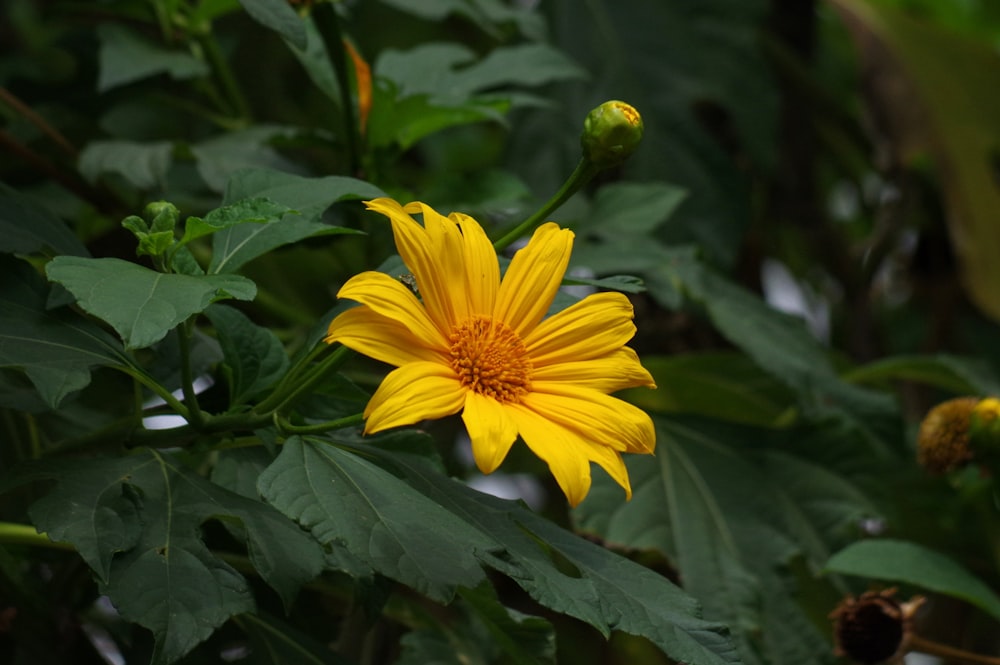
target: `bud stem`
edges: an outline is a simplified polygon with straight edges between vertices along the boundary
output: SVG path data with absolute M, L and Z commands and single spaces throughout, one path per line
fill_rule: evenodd
M 494 243 L 494 249 L 498 252 L 502 251 L 519 238 L 528 234 L 545 221 L 548 216 L 556 210 L 600 171 L 589 159 L 582 158 L 574 170 L 553 197 L 548 200 L 540 209 Z
M 1000 658 L 987 656 L 966 651 L 953 647 L 945 645 L 911 634 L 908 639 L 909 650 L 917 651 L 950 660 L 956 660 L 985 665 L 1000 665 Z

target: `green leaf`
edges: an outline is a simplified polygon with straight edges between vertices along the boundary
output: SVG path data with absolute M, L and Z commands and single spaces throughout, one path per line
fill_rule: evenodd
M 857 412 L 893 412 L 892 398 L 888 395 L 847 383 L 839 377 L 825 349 L 808 331 L 802 320 L 771 308 L 759 297 L 684 253 L 677 253 L 664 269 L 689 299 L 701 306 L 718 331 L 735 345 L 743 350 L 763 369 L 772 374 L 798 393 L 803 405 L 822 408 L 830 401 Z
M 224 203 L 228 205 L 247 198 L 265 198 L 298 211 L 299 215 L 287 216 L 278 221 L 260 225 L 244 225 L 226 228 L 213 236 L 213 254 L 208 273 L 226 273 L 235 271 L 247 262 L 275 248 L 313 236 L 331 234 L 358 233 L 351 229 L 325 224 L 319 219 L 325 210 L 338 201 L 376 198 L 385 195 L 380 189 L 361 180 L 338 176 L 309 178 L 276 171 L 249 169 L 234 173 L 227 187 Z
M 0 252 L 23 254 L 30 254 L 45 251 L 78 256 L 89 256 L 88 251 L 64 222 L 26 196 L 22 195 L 4 183 L 0 183 Z
M 973 604 L 1000 621 L 1000 598 L 987 584 L 945 555 L 911 542 L 888 539 L 876 539 L 856 542 L 833 555 L 826 563 L 826 571 L 893 582 L 901 582 L 963 600 Z
M 251 447 L 247 448 L 237 448 L 218 451 L 218 457 L 210 476 L 212 482 L 228 490 L 252 499 L 259 500 L 260 495 L 257 489 L 257 481 L 261 472 L 274 460 L 274 455 L 263 447 Z
M 133 459 L 124 458 L 119 460 L 53 461 L 23 463 L 0 481 L 0 489 L 5 491 L 15 486 L 39 480 L 59 479 L 58 484 L 42 498 L 31 504 L 29 515 L 36 528 L 54 541 L 71 543 L 103 584 L 109 580 L 113 556 L 134 548 L 139 541 L 142 529 L 140 498 L 125 484 L 135 464 Z
M 384 81 L 377 81 L 374 88 L 374 101 L 368 124 L 368 140 L 373 147 L 387 147 L 395 144 L 405 151 L 423 138 L 446 128 L 487 121 L 503 122 L 503 115 L 511 105 L 504 99 L 476 99 L 457 105 L 443 105 L 424 94 L 400 98 L 396 97 L 392 87 Z
M 159 273 L 136 264 L 112 258 L 91 259 L 59 256 L 50 262 L 46 269 L 49 279 L 62 285 L 76 297 L 81 308 L 112 326 L 130 349 L 147 347 L 162 339 L 168 332 L 194 314 L 204 311 L 211 303 L 224 298 L 252 300 L 256 294 L 256 286 L 249 279 L 236 275 L 216 275 L 196 276 Z
M 496 48 L 476 64 L 459 69 L 447 79 L 448 94 L 466 95 L 476 91 L 491 89 L 509 85 L 526 86 L 539 86 L 562 81 L 588 78 L 588 73 L 562 51 L 546 43 L 537 42 Z
M 554 662 L 556 653 L 555 648 L 555 634 L 550 623 L 542 618 L 523 614 L 500 604 L 493 589 L 484 585 L 477 589 L 461 591 L 462 600 L 476 613 L 476 617 L 486 629 L 488 638 L 511 662 L 527 665 L 543 662 Z
M 286 0 L 239 0 L 244 8 L 251 17 L 262 25 L 275 31 L 299 49 L 305 49 L 307 45 L 306 32 L 301 19 Z
M 683 413 L 700 415 L 743 424 L 771 427 L 777 426 L 795 402 L 795 394 L 762 370 L 748 356 L 733 352 L 713 352 L 670 356 L 643 356 L 643 364 L 653 376 L 658 387 L 655 391 L 635 390 L 628 393 L 629 400 L 642 408 L 663 413 Z
M 462 16 L 471 21 L 481 30 L 496 37 L 501 37 L 496 26 L 509 22 L 515 23 L 525 36 L 535 40 L 542 40 L 545 35 L 544 20 L 539 13 L 509 5 L 501 0 L 425 0 L 418 2 L 407 0 L 383 0 L 383 4 L 389 5 L 401 11 L 438 23 L 451 15 Z
M 882 383 L 894 380 L 904 380 L 928 384 L 959 394 L 1000 395 L 1000 382 L 984 363 L 975 359 L 943 354 L 933 356 L 897 356 L 882 359 L 854 369 L 847 373 L 846 378 L 854 382 L 871 383 Z
M 241 627 L 251 644 L 250 654 L 246 659 L 240 661 L 249 665 L 351 665 L 350 661 L 343 659 L 329 647 L 278 618 L 259 612 L 255 614 L 246 614 L 235 617 L 235 622 Z
M 402 653 L 396 665 L 424 665 L 431 662 L 440 665 L 461 665 L 469 663 L 514 663 L 520 665 L 536 665 L 555 662 L 555 635 L 551 624 L 543 619 L 522 614 L 501 605 L 492 589 L 486 584 L 474 590 L 462 590 L 460 599 L 451 605 L 455 615 L 449 622 L 435 621 L 430 625 L 423 626 L 404 635 L 401 641 Z
M 222 305 L 213 305 L 204 312 L 215 327 L 225 357 L 225 361 L 231 372 L 230 404 L 239 404 L 273 384 L 288 370 L 289 360 L 279 339 L 269 329 L 258 326 L 238 310 Z
M 169 74 L 172 78 L 180 80 L 206 76 L 210 73 L 208 65 L 190 52 L 170 50 L 148 41 L 118 23 L 100 23 L 96 29 L 100 42 L 97 90 L 102 93 L 119 86 L 160 74 Z
M 315 444 L 293 436 L 284 444 L 277 460 L 261 475 L 258 488 L 267 501 L 303 525 L 322 544 L 342 547 L 379 573 L 403 583 L 439 602 L 449 602 L 457 586 L 475 587 L 485 579 L 476 555 L 498 546 L 493 541 L 384 470 L 353 454 L 329 445 Z
M 851 537 L 856 520 L 876 513 L 870 501 L 853 484 L 806 455 L 822 442 L 813 440 L 808 429 L 791 432 L 730 426 L 701 421 L 674 420 L 657 420 L 657 456 L 630 456 L 626 461 L 633 487 L 633 500 L 623 505 L 615 483 L 603 475 L 595 479 L 595 487 L 573 515 L 581 529 L 599 534 L 606 542 L 630 548 L 649 549 L 662 553 L 676 566 L 688 592 L 704 604 L 706 619 L 724 622 L 732 628 L 744 663 L 825 663 L 826 640 L 806 618 L 790 592 L 786 591 L 788 565 L 800 556 L 811 570 L 819 570 L 832 550 Z
M 288 46 L 303 67 L 313 84 L 331 100 L 339 106 L 341 102 L 341 92 L 332 63 L 323 40 L 312 16 L 310 15 L 303 18 L 302 24 L 307 36 L 306 45 L 303 49 L 289 42 Z
M 228 181 L 232 174 L 241 169 L 250 168 L 266 168 L 289 172 L 297 172 L 301 167 L 282 155 L 268 143 L 277 138 L 291 138 L 299 131 L 295 128 L 282 126 L 258 124 L 243 130 L 227 132 L 192 145 L 190 150 L 195 159 L 198 173 L 208 186 L 215 192 L 224 192 Z
M 436 104 L 450 106 L 463 105 L 478 91 L 495 89 L 510 85 L 536 86 L 558 81 L 585 77 L 586 73 L 560 51 L 546 44 L 538 43 L 496 48 L 480 61 L 475 63 L 475 52 L 459 44 L 441 42 L 421 45 L 407 51 L 388 49 L 381 53 L 373 68 L 376 75 L 394 82 L 400 98 L 426 94 Z
M 660 575 L 578 537 L 518 504 L 479 493 L 442 475 L 424 459 L 396 451 L 388 452 L 380 445 L 349 444 L 368 458 L 376 459 L 411 486 L 436 505 L 493 541 L 490 549 L 465 545 L 463 551 L 472 551 L 486 565 L 506 574 L 541 605 L 587 622 L 607 636 L 612 629 L 647 637 L 674 660 L 700 665 L 737 663 L 737 657 L 724 626 L 702 620 L 697 602 Z M 406 438 L 421 439 L 419 433 L 398 433 L 401 444 Z
M 165 141 L 146 143 L 127 141 L 92 141 L 82 151 L 79 158 L 79 170 L 84 177 L 92 182 L 107 174 L 117 174 L 135 187 L 142 190 L 165 190 L 167 173 L 172 163 L 173 145 Z
M 184 232 L 181 242 L 186 243 L 194 239 L 208 235 L 236 225 L 248 223 L 257 224 L 266 224 L 278 221 L 286 214 L 296 212 L 265 197 L 257 197 L 243 200 L 211 211 L 204 218 L 190 217 L 185 221 Z
M 89 384 L 91 368 L 98 366 L 126 367 L 129 362 L 117 340 L 91 322 L 66 308 L 48 309 L 46 303 L 49 296 L 47 285 L 35 271 L 24 262 L 8 256 L 0 256 L 0 272 L 4 277 L 0 282 L 0 366 L 23 369 L 49 407 L 56 407 L 66 395 Z
M 599 190 L 585 220 L 581 224 L 581 228 L 606 237 L 612 237 L 619 234 L 648 234 L 669 218 L 687 197 L 687 191 L 680 187 L 665 183 L 614 183 Z
M 245 578 L 210 551 L 200 537 L 201 526 L 210 519 L 231 520 L 245 529 L 249 558 L 261 577 L 280 595 L 286 606 L 290 606 L 300 586 L 317 575 L 323 566 L 323 554 L 317 543 L 272 507 L 226 490 L 191 472 L 158 451 L 147 450 L 124 458 L 36 462 L 25 466 L 16 476 L 18 482 L 48 477 L 58 481 L 54 491 L 30 507 L 37 526 L 51 533 L 59 533 L 96 564 L 95 571 L 108 577 L 102 588 L 125 618 L 152 630 L 156 640 L 153 663 L 173 663 L 202 641 L 231 616 L 254 610 L 254 602 Z
M 579 277 L 565 277 L 562 284 L 569 285 L 580 285 L 593 286 L 602 289 L 612 290 L 627 293 L 641 293 L 646 290 L 641 279 L 631 275 L 614 275 L 597 279 L 590 279 Z

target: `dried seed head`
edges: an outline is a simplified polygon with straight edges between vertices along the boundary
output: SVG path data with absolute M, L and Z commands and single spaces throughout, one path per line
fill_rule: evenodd
M 905 653 L 910 631 L 910 618 L 923 601 L 923 597 L 916 597 L 908 603 L 901 603 L 894 597 L 896 589 L 888 589 L 880 592 L 869 591 L 856 598 L 850 596 L 844 599 L 830 615 L 834 622 L 835 650 L 837 654 L 866 665 L 898 660 Z

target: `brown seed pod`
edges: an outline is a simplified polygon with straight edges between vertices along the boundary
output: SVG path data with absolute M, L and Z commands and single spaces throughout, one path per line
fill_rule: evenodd
M 878 663 L 900 661 L 906 650 L 910 632 L 910 619 L 924 599 L 919 596 L 907 603 L 900 603 L 895 597 L 896 588 L 878 591 L 869 591 L 856 598 L 848 596 L 831 612 L 830 617 L 834 622 L 835 652 L 864 665 L 874 665 Z

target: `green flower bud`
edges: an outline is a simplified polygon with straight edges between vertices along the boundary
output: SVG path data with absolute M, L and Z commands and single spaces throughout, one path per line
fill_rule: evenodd
M 592 110 L 585 119 L 581 142 L 584 158 L 600 169 L 605 169 L 620 165 L 632 154 L 642 139 L 643 131 L 643 120 L 634 107 L 622 101 L 612 100 L 604 103 Z
M 151 222 L 151 230 L 153 233 L 160 232 L 172 232 L 179 218 L 179 209 L 171 203 L 164 201 L 156 201 L 148 204 L 144 211 L 144 217 Z

